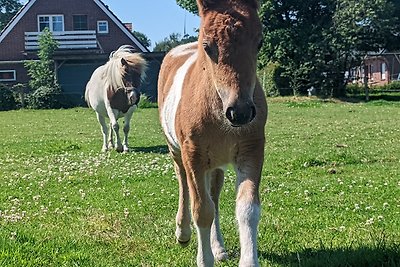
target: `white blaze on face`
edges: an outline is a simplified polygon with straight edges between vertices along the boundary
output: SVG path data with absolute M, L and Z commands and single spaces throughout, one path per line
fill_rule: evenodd
M 177 71 L 174 78 L 173 83 L 169 91 L 162 108 L 161 115 L 162 126 L 169 143 L 176 148 L 180 148 L 175 128 L 175 121 L 177 109 L 182 94 L 183 84 L 186 74 L 188 70 L 193 64 L 197 60 L 198 52 L 191 49 L 189 50 L 193 53 L 186 61 Z M 173 53 L 172 56 L 179 56 L 179 53 Z M 182 50 L 184 54 L 188 54 L 187 50 Z M 174 50 L 171 51 L 174 52 Z

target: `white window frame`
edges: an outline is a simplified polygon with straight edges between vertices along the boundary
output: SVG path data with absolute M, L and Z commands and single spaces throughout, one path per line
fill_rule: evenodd
M 97 32 L 100 34 L 108 34 L 109 32 L 109 24 L 107 20 L 100 20 L 102 21 L 97 21 Z M 101 23 L 102 24 L 104 23 L 106 27 L 106 30 L 104 31 L 100 30 Z
M 13 73 L 13 78 L 11 79 L 1 79 L 0 77 L 0 81 L 4 82 L 9 81 L 16 81 L 16 70 L 0 70 L 0 73 L 4 73 L 8 72 Z
M 49 29 L 51 32 L 55 32 L 53 28 L 53 22 L 54 24 L 53 18 L 57 17 L 61 17 L 62 19 L 62 27 L 61 31 L 56 31 L 59 32 L 63 32 L 65 30 L 64 19 L 64 15 L 62 14 L 55 14 L 51 15 L 39 15 L 37 16 L 37 20 L 38 32 L 41 32 L 40 27 L 40 18 L 43 17 L 48 17 L 49 19 Z

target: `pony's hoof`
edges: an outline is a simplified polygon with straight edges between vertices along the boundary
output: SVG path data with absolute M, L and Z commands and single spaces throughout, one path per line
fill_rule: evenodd
M 182 247 L 187 247 L 190 243 L 191 240 L 190 239 L 186 241 L 184 241 L 177 239 L 177 243 Z
M 217 261 L 224 261 L 228 259 L 228 255 L 226 251 L 224 250 L 223 250 L 216 252 L 214 255 L 214 259 Z
M 129 153 L 129 148 L 124 146 L 123 149 L 123 153 Z
M 115 148 L 117 152 L 121 153 L 122 152 L 124 151 L 122 147 L 123 146 L 119 147 L 119 146 Z

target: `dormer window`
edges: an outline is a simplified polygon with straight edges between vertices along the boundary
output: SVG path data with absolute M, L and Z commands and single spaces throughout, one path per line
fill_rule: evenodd
M 109 33 L 108 22 L 109 21 L 97 21 L 97 32 L 101 34 L 105 34 Z
M 63 15 L 39 15 L 38 18 L 38 31 L 41 32 L 46 28 L 47 28 L 52 32 L 59 32 L 64 31 L 64 19 Z
M 88 30 L 88 19 L 87 15 L 73 15 L 73 30 L 75 31 L 84 30 Z

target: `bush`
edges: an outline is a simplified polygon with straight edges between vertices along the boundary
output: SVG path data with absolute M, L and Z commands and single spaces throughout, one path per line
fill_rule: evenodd
M 363 85 L 356 83 L 350 83 L 346 85 L 346 94 L 349 95 L 356 95 L 363 94 L 365 93 L 365 89 L 364 89 Z
M 140 100 L 138 104 L 138 108 L 157 108 L 157 103 L 151 102 L 148 97 L 148 96 L 143 94 L 140 96 Z
M 287 91 L 284 89 L 290 86 L 286 85 L 282 77 L 282 73 L 283 71 L 279 63 L 273 62 L 269 62 L 265 68 L 259 72 L 259 77 L 262 84 L 262 86 L 267 96 L 272 96 L 287 95 Z
M 42 86 L 29 95 L 27 99 L 28 105 L 30 108 L 37 109 L 56 109 L 60 108 L 65 107 L 65 105 L 63 99 L 62 93 L 59 87 L 52 88 L 44 86 Z
M 4 111 L 16 109 L 17 108 L 17 104 L 13 93 L 11 89 L 6 86 L 2 84 L 0 84 L 0 111 Z

